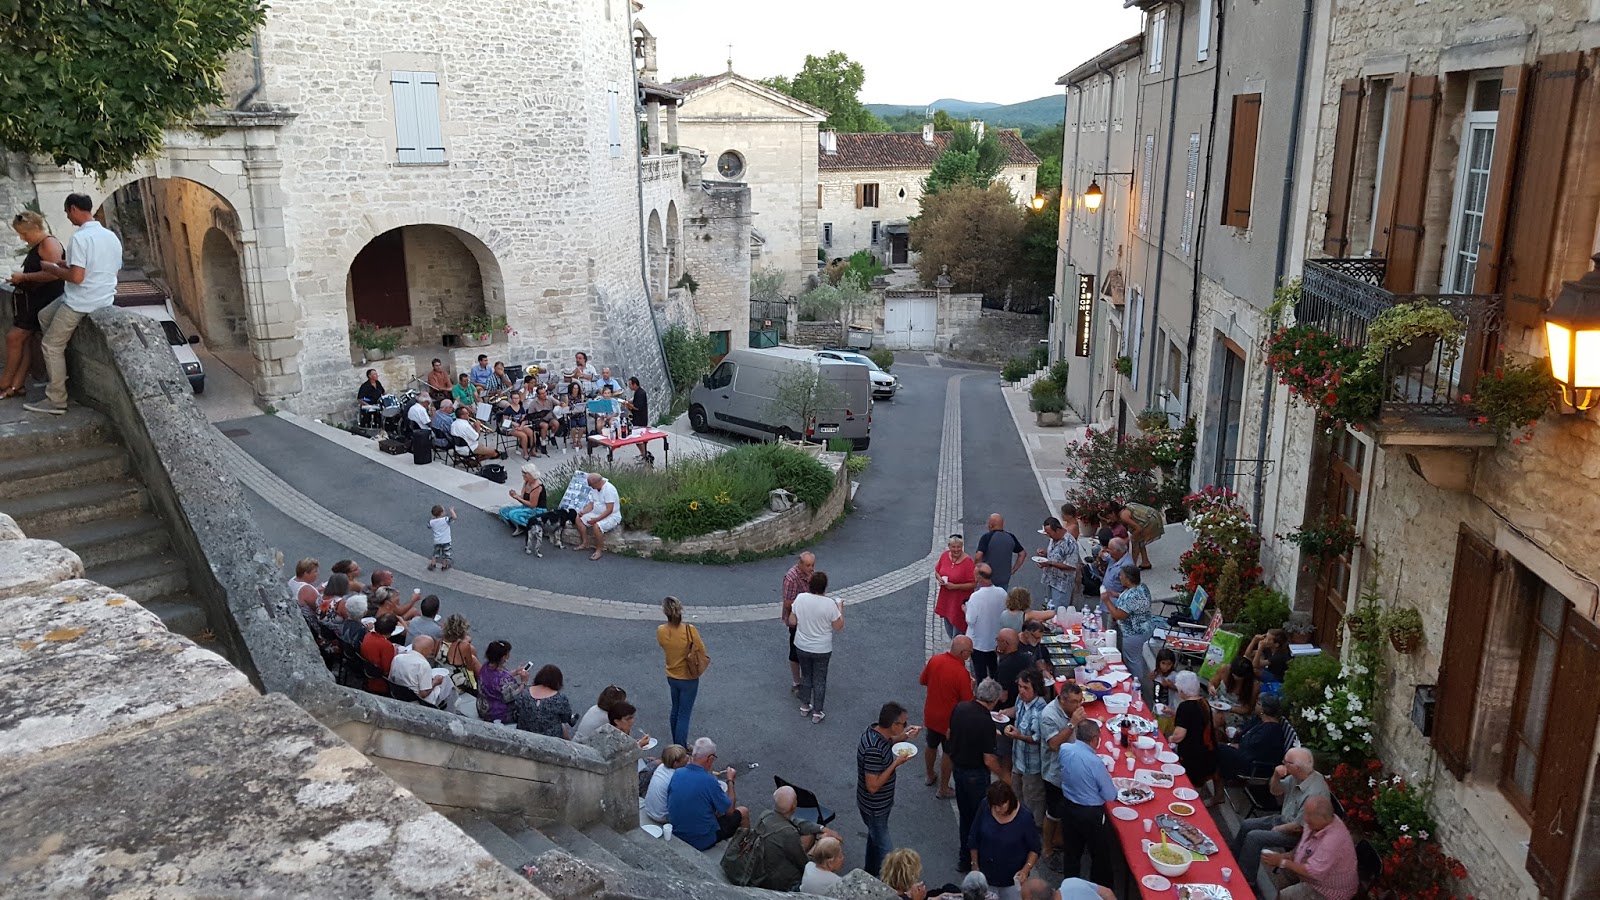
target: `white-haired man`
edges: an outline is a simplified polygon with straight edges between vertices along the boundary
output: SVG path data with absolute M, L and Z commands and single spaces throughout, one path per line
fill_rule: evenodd
M 391 664 L 388 678 L 391 683 L 411 689 L 425 703 L 438 708 L 454 711 L 454 701 L 457 695 L 454 684 L 442 670 L 436 670 L 431 663 L 438 651 L 438 641 L 430 636 L 422 635 L 417 637 L 409 647 L 401 645 L 396 648 L 395 656 Z
M 1281 798 L 1281 808 L 1277 814 L 1243 820 L 1231 846 L 1247 884 L 1254 884 L 1264 851 L 1289 849 L 1297 844 L 1304 826 L 1303 814 L 1306 801 L 1315 796 L 1329 796 L 1329 788 L 1323 775 L 1315 771 L 1313 753 L 1302 747 L 1294 747 L 1284 754 L 1283 763 L 1274 769 L 1269 784 L 1272 793 Z
M 590 502 L 579 512 L 577 526 L 580 536 L 580 543 L 574 550 L 593 549 L 590 560 L 599 560 L 604 553 L 604 534 L 621 526 L 622 520 L 619 495 L 615 486 L 598 473 L 590 473 L 587 477 L 587 483 L 592 492 Z
M 343 598 L 344 618 L 339 630 L 339 637 L 344 644 L 358 649 L 370 628 L 361 621 L 368 615 L 368 596 L 363 594 L 354 594 Z
M 1278 868 L 1297 879 L 1295 883 L 1280 890 L 1278 896 L 1284 900 L 1351 900 L 1360 889 L 1358 865 L 1353 840 L 1344 822 L 1334 815 L 1331 797 L 1316 794 L 1305 801 L 1302 812 L 1303 829 L 1293 852 L 1264 851 L 1261 861 Z
M 689 764 L 675 774 L 668 790 L 667 806 L 675 837 L 703 851 L 730 837 L 741 827 L 749 827 L 749 809 L 738 805 L 735 785 L 736 773 L 732 767 L 725 769 L 726 790 L 718 781 L 712 770 L 717 758 L 717 746 L 710 738 L 702 737 L 694 741 Z
M 773 792 L 773 809 L 763 814 L 754 827 L 756 843 L 751 852 L 755 858 L 743 861 L 743 869 L 750 874 L 742 883 L 746 886 L 789 892 L 797 890 L 805 872 L 808 852 L 820 836 L 838 837 L 837 833 L 814 822 L 794 819 L 798 797 L 792 787 L 782 786 Z M 731 864 L 728 857 L 724 857 L 725 872 Z

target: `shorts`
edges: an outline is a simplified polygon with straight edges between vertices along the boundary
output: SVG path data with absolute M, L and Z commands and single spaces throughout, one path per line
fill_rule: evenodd
M 788 657 L 790 662 L 795 663 L 799 662 L 798 652 L 795 646 L 794 641 L 797 629 L 794 625 L 788 628 Z
M 720 842 L 732 837 L 742 824 L 742 817 L 736 808 L 731 808 L 727 813 L 717 816 L 718 826 L 716 841 Z
M 436 559 L 445 559 L 447 560 L 452 558 L 452 543 L 435 544 L 433 546 L 433 557 Z
M 622 518 L 620 513 L 613 512 L 612 514 L 602 519 L 591 513 L 583 517 L 582 522 L 586 525 L 597 525 L 602 533 L 608 533 L 614 530 L 621 524 Z
M 948 740 L 948 736 L 944 733 L 925 727 L 926 743 L 930 751 L 934 751 L 945 745 Z
M 1061 787 L 1044 780 L 1043 786 L 1046 818 L 1060 822 L 1065 812 L 1066 802 Z

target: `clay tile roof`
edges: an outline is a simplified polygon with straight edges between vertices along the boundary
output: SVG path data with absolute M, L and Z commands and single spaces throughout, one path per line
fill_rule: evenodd
M 920 132 L 891 133 L 840 133 L 836 135 L 837 154 L 827 154 L 819 147 L 818 166 L 822 170 L 906 168 L 929 169 L 951 140 L 952 132 L 937 132 L 931 146 L 924 142 Z M 1038 166 L 1040 160 L 1024 143 L 1018 131 L 1011 129 L 993 129 L 1006 153 L 1006 165 Z
M 721 79 L 727 73 L 719 73 L 714 75 L 688 79 L 666 83 L 664 87 L 682 94 L 688 94 L 699 88 Z

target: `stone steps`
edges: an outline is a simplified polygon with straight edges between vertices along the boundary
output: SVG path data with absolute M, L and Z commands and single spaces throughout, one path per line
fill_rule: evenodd
M 31 413 L 21 410 L 21 404 L 17 404 L 0 419 L 0 459 L 39 458 L 114 441 L 114 431 L 109 421 L 97 413 L 75 405 L 65 415 L 56 416 Z
M 153 516 L 146 514 L 132 517 L 89 522 L 52 532 L 48 537 L 70 548 L 79 555 L 87 569 L 158 553 L 170 546 L 170 538 L 165 525 Z
M 126 453 L 119 447 L 109 444 L 98 444 L 25 456 L 0 459 L 0 482 L 8 497 L 21 497 L 51 490 L 63 483 L 89 484 L 126 477 L 128 465 Z
M 188 576 L 184 564 L 173 554 L 162 552 L 87 568 L 86 577 L 119 591 L 142 605 L 187 590 Z
M 95 484 L 81 485 L 6 499 L 0 505 L 0 510 L 11 515 L 28 536 L 53 539 L 53 533 L 78 525 L 141 515 L 146 511 L 146 492 L 142 486 L 127 478 Z

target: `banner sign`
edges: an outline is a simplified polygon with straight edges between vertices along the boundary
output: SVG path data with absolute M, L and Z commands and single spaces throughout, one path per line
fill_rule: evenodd
M 1092 311 L 1094 300 L 1095 274 L 1079 274 L 1076 317 L 1075 357 L 1088 357 L 1090 353 Z

